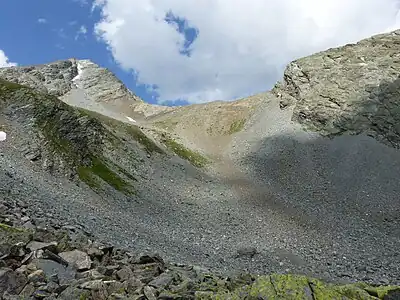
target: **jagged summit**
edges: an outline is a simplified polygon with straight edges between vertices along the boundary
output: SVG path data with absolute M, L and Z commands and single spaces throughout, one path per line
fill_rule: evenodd
M 149 105 L 133 93 L 109 70 L 100 66 L 89 59 L 80 60 L 71 57 L 71 59 L 55 61 L 50 63 L 30 66 L 20 66 L 0 68 L 0 77 L 8 81 L 17 83 L 28 86 L 41 92 L 56 96 L 68 104 L 98 112 L 118 119 L 122 119 L 126 120 L 127 115 L 136 118 L 170 110 L 170 108 L 156 105 Z

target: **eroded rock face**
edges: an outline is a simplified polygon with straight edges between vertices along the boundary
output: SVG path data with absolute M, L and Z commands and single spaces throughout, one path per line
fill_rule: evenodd
M 366 133 L 396 148 L 400 148 L 400 30 L 379 35 L 363 40 L 356 44 L 352 44 L 322 52 L 294 61 L 288 65 L 285 71 L 283 82 L 276 85 L 273 92 L 281 98 L 281 108 L 294 104 L 293 120 L 300 122 L 307 128 L 318 131 L 329 136 L 347 133 L 351 134 Z
M 79 88 L 84 90 L 87 95 L 94 101 L 114 102 L 124 98 L 128 98 L 132 101 L 141 101 L 139 98 L 132 94 L 114 74 L 105 68 L 103 68 L 89 60 L 83 60 L 69 59 L 67 60 L 62 60 L 46 64 L 23 67 L 18 67 L 0 68 L 0 78 L 13 82 L 28 86 L 36 90 L 56 96 L 62 96 L 71 90 Z
M 13 82 L 28 86 L 42 92 L 57 96 L 60 96 L 71 90 L 73 82 L 72 79 L 78 75 L 78 70 L 76 60 L 63 60 L 48 64 L 24 67 L 20 67 L 0 68 L 0 78 Z

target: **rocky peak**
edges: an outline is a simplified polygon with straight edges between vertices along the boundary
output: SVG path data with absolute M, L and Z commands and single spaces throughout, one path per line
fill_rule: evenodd
M 142 100 L 127 89 L 121 81 L 109 70 L 100 66 L 89 60 L 67 59 L 45 64 L 31 66 L 0 68 L 0 78 L 9 81 L 28 86 L 42 92 L 57 96 L 69 104 L 85 107 L 89 103 L 110 104 L 118 106 L 125 104 L 132 104 L 136 102 L 140 103 Z
M 51 63 L 31 66 L 14 67 L 0 68 L 0 77 L 5 80 L 28 86 L 44 93 L 48 93 L 57 96 L 62 96 L 74 86 L 72 80 L 78 73 L 77 65 L 76 61 L 71 59 L 72 60 L 62 60 Z
M 112 72 L 105 68 L 100 67 L 96 64 L 89 60 L 76 60 L 72 59 L 71 61 L 74 69 L 76 69 L 75 76 L 71 79 L 72 86 L 75 88 L 84 90 L 87 95 L 97 102 L 111 103 L 120 100 L 126 100 L 143 102 L 140 98 L 136 96 L 129 90 L 124 85 Z

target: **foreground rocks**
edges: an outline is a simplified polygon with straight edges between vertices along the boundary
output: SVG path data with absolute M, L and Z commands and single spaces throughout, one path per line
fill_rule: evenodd
M 400 287 L 390 286 L 371 286 L 363 283 L 344 285 L 334 285 L 303 276 L 274 274 L 267 276 L 255 276 L 248 274 L 241 274 L 233 278 L 213 273 L 199 267 L 173 264 L 168 264 L 157 254 L 136 254 L 91 240 L 90 236 L 71 226 L 55 228 L 51 220 L 47 220 L 45 226 L 36 226 L 34 217 L 28 216 L 24 203 L 12 203 L 2 199 L 0 206 L 0 299 L 63 299 L 67 300 L 84 299 L 146 299 L 150 300 L 157 299 L 400 299 Z

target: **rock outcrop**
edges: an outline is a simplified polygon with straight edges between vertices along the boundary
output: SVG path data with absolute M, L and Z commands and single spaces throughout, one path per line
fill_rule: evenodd
M 325 51 L 291 62 L 284 72 L 284 80 L 275 86 L 274 93 L 280 97 L 282 107 L 294 105 L 293 120 L 303 124 L 306 128 L 317 131 L 328 136 L 337 136 L 345 133 L 350 134 L 365 133 L 374 137 L 383 142 L 396 148 L 400 148 L 400 54 L 398 50 L 400 46 L 400 30 L 393 32 L 377 35 L 354 44 L 350 44 Z

